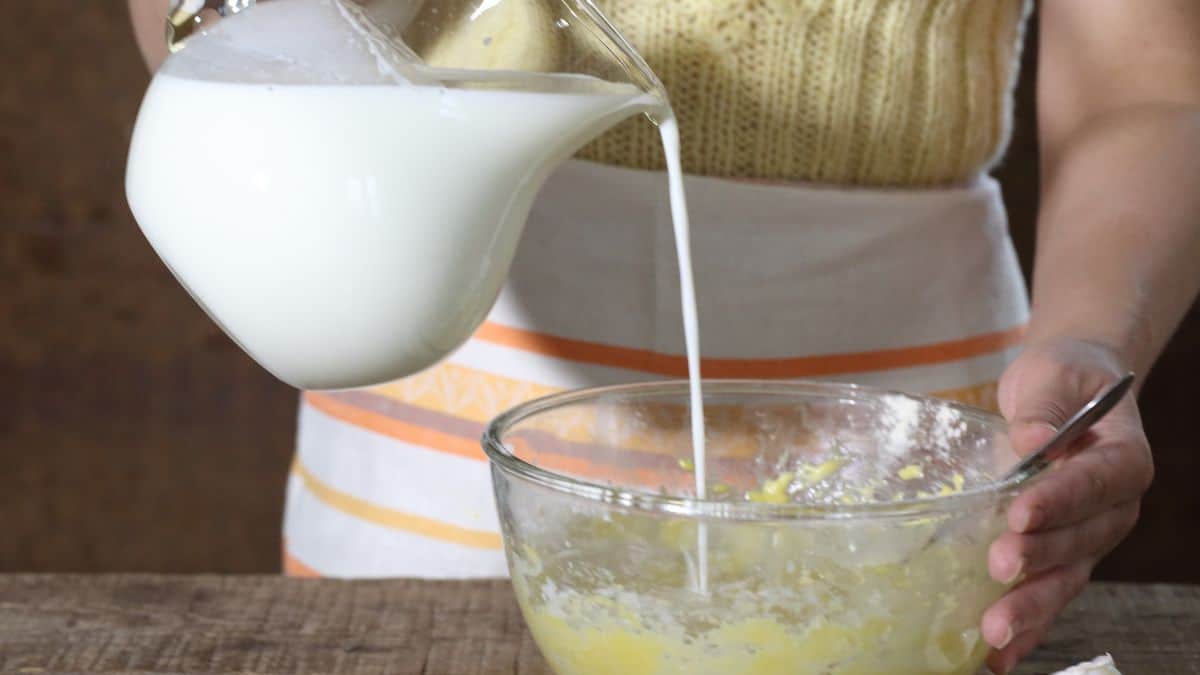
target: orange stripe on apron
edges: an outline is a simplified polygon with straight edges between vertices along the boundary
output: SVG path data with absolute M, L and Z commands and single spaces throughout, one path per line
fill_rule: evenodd
M 908 347 L 857 352 L 825 354 L 783 359 L 738 359 L 702 358 L 702 371 L 707 378 L 754 378 L 771 379 L 817 377 L 869 371 L 879 371 L 950 362 L 1001 351 L 1019 344 L 1027 327 L 1022 324 L 1006 329 L 960 339 Z M 687 377 L 687 359 L 682 356 L 571 339 L 503 325 L 490 321 L 484 323 L 475 334 L 476 339 L 545 356 L 598 365 L 629 369 L 671 377 Z
M 300 463 L 296 461 L 293 471 L 300 476 L 306 488 L 319 500 L 333 508 L 368 522 L 388 528 L 413 533 L 429 538 L 475 548 L 497 550 L 502 549 L 502 542 L 498 533 L 472 530 L 437 520 L 384 507 L 338 490 L 318 479 Z
M 297 578 L 320 578 L 322 575 L 314 569 L 302 562 L 291 553 L 288 549 L 286 538 L 283 542 L 282 559 L 282 566 L 284 575 Z

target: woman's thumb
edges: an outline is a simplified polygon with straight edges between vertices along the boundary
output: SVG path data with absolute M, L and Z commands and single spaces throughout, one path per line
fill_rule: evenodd
M 1009 423 L 1010 440 L 1014 450 L 1022 456 L 1029 454 L 1046 442 L 1054 433 L 1097 394 L 1121 375 L 1122 371 L 1114 354 L 1100 345 L 1076 340 L 1056 342 L 1033 347 L 1021 355 L 1009 368 L 1001 379 L 999 393 L 1001 411 Z
M 1066 376 L 1060 369 L 1049 367 L 1038 369 L 1035 364 L 1027 364 L 1034 367 L 1026 368 L 1004 384 L 1001 394 L 1002 410 L 1009 423 L 1010 442 L 1017 454 L 1024 456 L 1031 453 L 1043 444 L 1076 412 L 1086 404 L 1094 392 L 1088 392 L 1079 378 Z
M 1014 451 L 1021 456 L 1029 455 L 1049 440 L 1066 419 L 1061 413 L 1062 407 L 1050 399 L 1039 399 L 1020 403 L 1015 414 L 1009 420 L 1009 437 Z

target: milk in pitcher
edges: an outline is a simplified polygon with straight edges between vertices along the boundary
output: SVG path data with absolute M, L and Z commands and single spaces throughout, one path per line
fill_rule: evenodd
M 131 208 L 148 240 L 189 292 L 238 344 L 276 377 L 301 389 L 336 389 L 378 384 L 410 375 L 438 361 L 466 340 L 488 313 L 503 283 L 532 202 L 548 174 L 586 142 L 623 119 L 643 111 L 658 119 L 666 153 L 678 256 L 691 398 L 696 494 L 705 497 L 706 481 L 697 317 L 677 127 L 664 98 L 633 86 L 580 75 L 483 71 L 428 71 L 404 46 L 372 33 L 343 0 L 276 0 L 229 19 L 169 59 L 153 80 L 141 108 L 130 151 L 126 188 Z M 702 525 L 695 575 L 701 589 L 706 578 L 706 529 Z
M 466 340 L 487 314 L 505 278 L 532 201 L 550 170 L 589 140 L 622 119 L 658 105 L 655 99 L 630 85 L 608 83 L 584 76 L 512 73 L 512 84 L 502 74 L 474 73 L 475 80 L 414 83 L 418 70 L 392 68 L 338 11 L 336 0 L 294 0 L 262 4 L 217 26 L 254 35 L 253 48 L 203 43 L 173 55 L 151 84 L 143 102 L 130 151 L 126 188 L 132 211 L 149 241 L 190 293 L 241 347 L 279 379 L 303 389 L 334 389 L 377 384 L 415 373 L 440 359 Z M 329 44 L 308 63 L 278 57 L 278 40 Z M 363 40 L 363 50 L 350 50 L 354 40 Z

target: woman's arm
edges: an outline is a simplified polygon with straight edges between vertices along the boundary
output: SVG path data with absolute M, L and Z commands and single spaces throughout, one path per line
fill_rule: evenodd
M 1200 290 L 1200 3 L 1190 0 L 1053 0 L 1042 4 L 1042 38 L 1038 91 L 1044 190 L 1034 282 L 1034 315 L 1030 338 L 1036 340 L 1066 335 L 1098 341 L 1113 348 L 1126 364 L 1144 376 Z
M 1043 190 L 1033 288 L 1033 311 L 1026 349 L 1001 379 L 1000 401 L 1018 451 L 1029 452 L 1096 392 L 1128 369 L 1145 376 L 1200 289 L 1200 2 L 1190 0 L 1048 0 L 1042 3 L 1038 99 L 1043 162 Z M 1153 476 L 1152 457 L 1132 397 L 1096 426 L 1086 446 L 1015 501 L 1009 513 L 1009 530 L 992 547 L 989 564 L 996 579 L 1022 581 L 984 615 L 983 634 L 998 650 L 989 663 L 1003 674 L 1043 638 L 1052 620 L 1085 585 L 1096 562 L 1123 539 L 1136 522 L 1141 498 Z
M 150 69 L 155 71 L 168 54 L 165 37 L 165 25 L 168 0 L 128 0 L 128 6 L 138 46 Z

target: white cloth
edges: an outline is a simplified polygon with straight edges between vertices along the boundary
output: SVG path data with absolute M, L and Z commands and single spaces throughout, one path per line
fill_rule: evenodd
M 1111 655 L 1104 655 L 1086 663 L 1082 663 L 1057 673 L 1054 675 L 1121 675 L 1117 669 Z

